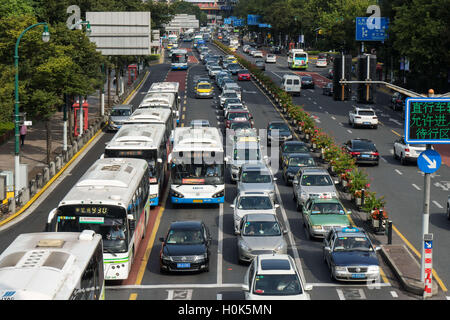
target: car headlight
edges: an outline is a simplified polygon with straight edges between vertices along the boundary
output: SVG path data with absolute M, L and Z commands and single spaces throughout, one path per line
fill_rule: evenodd
M 301 194 L 301 198 L 303 199 L 307 199 L 308 198 L 308 194 L 304 191 L 302 191 Z
M 320 225 L 314 225 L 311 227 L 315 230 L 321 230 L 324 228 Z
M 216 193 L 212 196 L 212 198 L 216 198 L 223 197 L 224 195 L 224 190 L 223 190 L 221 191 L 220 191 Z
M 337 196 L 336 192 L 331 192 L 331 197 L 337 197 Z
M 278 252 L 282 250 L 283 250 L 284 247 L 284 243 L 280 243 L 280 245 L 275 248 L 275 251 Z
M 369 266 L 368 268 L 368 272 L 371 273 L 379 272 L 379 266 Z
M 293 177 L 296 175 L 294 173 L 290 172 L 288 172 L 287 175 L 289 177 Z
M 336 266 L 335 267 L 335 271 L 339 272 L 343 272 L 347 271 L 347 268 L 346 267 Z
M 290 135 L 285 138 L 287 139 L 292 139 L 293 137 L 294 136 Z
M 171 256 L 169 256 L 162 254 L 161 259 L 162 257 L 162 260 L 170 261 L 174 261 L 173 260 Z
M 235 165 L 233 165 L 231 166 L 232 170 L 237 171 L 239 170 L 239 167 Z
M 207 253 L 203 253 L 205 254 L 199 255 L 194 256 L 194 260 L 193 258 L 194 261 L 199 261 L 206 260 L 207 256 Z
M 245 251 L 249 251 L 250 248 L 249 247 L 244 241 L 241 241 L 239 244 L 240 248 Z
M 173 190 L 171 190 L 172 196 L 178 198 L 184 198 L 184 195 Z

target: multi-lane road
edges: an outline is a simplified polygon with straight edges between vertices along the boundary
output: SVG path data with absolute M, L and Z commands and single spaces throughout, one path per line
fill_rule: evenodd
M 219 205 L 201 206 L 185 206 L 173 208 L 168 200 L 151 212 L 155 220 L 153 231 L 148 232 L 137 256 L 130 279 L 121 283 L 107 282 L 106 300 L 163 300 L 167 299 L 182 300 L 214 300 L 243 299 L 242 284 L 247 266 L 238 264 L 237 253 L 237 241 L 233 231 L 233 212 L 230 206 L 236 195 L 236 185 L 231 183 L 227 172 L 225 202 Z M 401 166 L 391 155 L 393 140 L 402 132 L 400 116 L 388 109 L 383 101 L 375 106 L 383 124 L 375 130 L 355 129 L 348 127 L 346 116 L 354 101 L 339 102 L 323 95 L 317 86 L 315 90 L 303 90 L 301 97 L 293 98 L 296 103 L 304 105 L 305 109 L 316 117 L 317 125 L 335 137 L 337 142 L 343 142 L 352 137 L 366 137 L 375 141 L 383 159 L 378 167 L 366 167 L 372 182 L 372 189 L 387 199 L 387 208 L 396 228 L 415 248 L 420 249 L 421 216 L 423 180 L 415 165 Z M 387 266 L 379 259 L 383 274 L 381 285 L 374 287 L 364 284 L 342 283 L 330 280 L 329 271 L 322 257 L 322 242 L 307 240 L 301 217 L 292 200 L 292 187 L 284 185 L 281 175 L 277 173 L 277 190 L 280 206 L 277 213 L 279 218 L 289 231 L 286 237 L 289 246 L 288 253 L 294 257 L 303 274 L 304 281 L 314 286 L 310 293 L 312 299 L 336 300 L 366 299 L 370 300 L 391 299 L 418 299 L 401 289 Z M 206 273 L 165 275 L 159 273 L 159 255 L 161 244 L 158 239 L 165 236 L 170 223 L 177 220 L 204 220 L 211 233 L 212 239 L 210 271 Z M 105 144 L 113 134 L 104 132 L 98 136 L 84 153 L 31 208 L 21 220 L 0 232 L 0 251 L 4 250 L 19 233 L 43 231 L 49 211 L 54 208 L 86 170 L 103 153 Z M 193 83 L 196 78 L 207 75 L 204 65 L 198 62 L 196 52 L 190 52 L 192 62 L 188 71 L 171 71 L 168 63 L 152 66 L 150 74 L 130 102 L 137 106 L 152 83 L 162 81 L 180 81 L 181 109 L 180 125 L 184 126 L 194 119 L 208 119 L 212 126 L 224 127 L 223 120 L 217 112 L 216 102 L 219 90 L 216 86 L 214 99 L 194 99 Z M 435 236 L 435 269 L 445 285 L 450 279 L 450 272 L 447 267 L 449 258 L 445 251 L 448 225 L 444 212 L 446 195 L 445 190 L 433 185 L 430 230 Z M 264 129 L 269 121 L 284 119 L 270 101 L 253 81 L 239 83 L 242 88 L 242 97 L 254 117 L 255 127 Z M 280 57 L 276 65 L 267 65 L 266 73 L 276 80 L 289 71 Z M 441 183 L 448 174 L 448 167 L 442 167 L 432 181 Z M 219 52 L 217 48 L 210 44 L 211 50 Z M 310 71 L 326 72 L 310 67 Z

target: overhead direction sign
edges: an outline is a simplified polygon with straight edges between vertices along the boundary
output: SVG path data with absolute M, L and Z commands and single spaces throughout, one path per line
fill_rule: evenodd
M 405 142 L 411 144 L 450 144 L 450 98 L 407 98 L 405 104 Z
M 442 161 L 440 154 L 434 150 L 429 149 L 422 152 L 419 156 L 417 160 L 417 164 L 420 170 L 425 173 L 434 173 L 440 168 Z
M 356 37 L 356 41 L 385 41 L 388 36 L 387 32 L 389 21 L 389 19 L 384 17 L 378 17 L 374 18 L 366 17 L 356 17 L 356 31 L 355 33 Z M 377 20 L 375 24 L 372 23 L 373 20 Z

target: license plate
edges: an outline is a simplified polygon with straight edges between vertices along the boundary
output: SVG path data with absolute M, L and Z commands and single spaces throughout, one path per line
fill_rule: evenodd
M 363 122 L 363 124 L 368 125 L 370 125 L 370 122 Z
M 363 155 L 365 154 L 361 155 L 363 158 L 368 158 L 371 156 L 369 155 Z
M 366 278 L 365 274 L 352 274 L 351 276 L 352 278 L 356 278 L 360 279 L 362 278 Z
M 203 203 L 203 200 L 193 200 L 193 203 Z
M 181 268 L 179 269 L 186 268 L 190 268 L 190 263 L 177 263 L 177 268 Z

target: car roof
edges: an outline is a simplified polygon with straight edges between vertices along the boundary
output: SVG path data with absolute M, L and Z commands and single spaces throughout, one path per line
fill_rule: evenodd
M 290 158 L 313 158 L 313 156 L 309 153 L 291 153 L 287 156 Z
M 329 175 L 328 171 L 323 168 L 317 167 L 304 167 L 299 169 L 303 172 L 301 173 L 316 174 L 325 174 Z
M 263 191 L 241 191 L 238 195 L 238 197 L 245 196 L 257 196 L 266 197 L 270 197 L 270 196 L 267 192 Z
M 169 229 L 198 229 L 201 227 L 202 223 L 202 221 L 194 220 L 190 220 L 188 221 L 176 221 L 171 223 Z
M 116 105 L 111 108 L 113 109 L 131 109 L 134 107 L 131 105 L 127 104 L 124 104 L 120 105 Z
M 305 142 L 297 140 L 289 140 L 291 141 L 286 141 L 281 145 L 290 145 L 288 144 L 292 145 L 295 144 L 307 146 L 307 144 Z
M 261 275 L 264 274 L 296 274 L 296 271 L 293 265 L 293 260 L 289 255 L 285 254 L 263 254 L 257 256 L 257 273 Z
M 276 216 L 277 215 L 264 213 L 261 214 L 259 213 L 252 213 L 254 214 L 249 214 L 244 216 L 248 223 L 249 222 L 269 221 L 277 221 Z
M 266 165 L 262 163 L 253 164 L 247 163 L 242 165 L 242 171 L 245 170 L 251 171 L 254 170 L 259 170 L 257 171 L 265 170 L 269 172 L 270 172 Z

